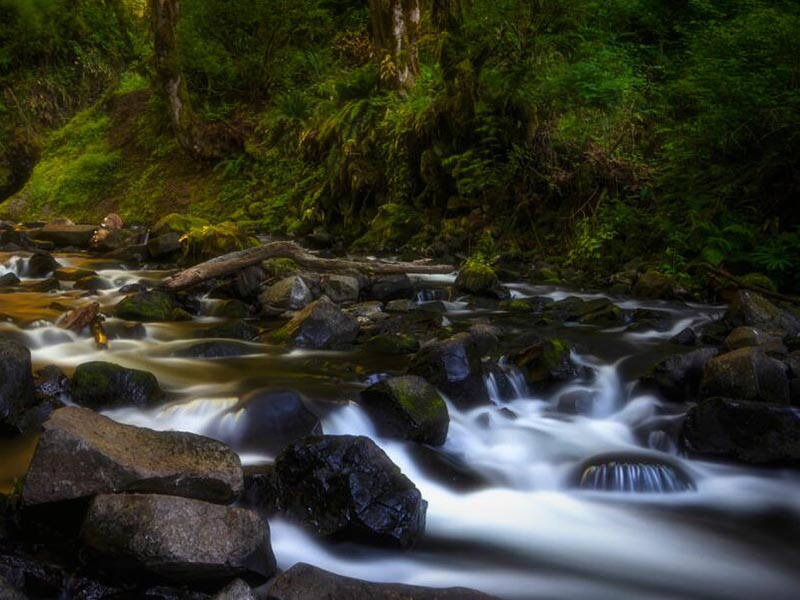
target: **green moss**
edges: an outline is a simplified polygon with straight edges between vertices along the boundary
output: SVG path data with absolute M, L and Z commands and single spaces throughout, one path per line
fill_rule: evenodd
M 390 355 L 402 355 L 415 353 L 420 347 L 419 343 L 413 336 L 406 334 L 400 333 L 398 334 L 379 334 L 369 339 L 365 344 L 365 349 L 372 352 Z
M 435 390 L 426 386 L 422 387 L 414 377 L 401 377 L 390 380 L 389 385 L 394 394 L 394 398 L 404 413 L 418 424 L 432 423 L 447 417 L 448 413 L 445 402 Z
M 778 291 L 776 284 L 767 276 L 761 273 L 754 272 L 746 275 L 741 278 L 741 283 L 746 286 L 750 287 L 759 288 L 774 292 Z
M 147 322 L 186 320 L 188 314 L 176 306 L 172 297 L 166 293 L 155 291 L 136 293 L 126 297 L 115 306 L 114 316 L 122 319 Z
M 412 236 L 418 232 L 421 227 L 420 215 L 410 206 L 390 202 L 380 206 L 376 215 L 369 224 L 369 228 L 366 234 L 353 243 L 354 249 L 393 250 L 406 244 Z
M 158 220 L 152 228 L 153 235 L 160 235 L 171 232 L 183 235 L 193 229 L 198 229 L 211 224 L 204 219 L 185 214 L 171 213 Z
M 479 294 L 493 290 L 499 285 L 499 279 L 493 268 L 478 258 L 473 258 L 466 261 L 460 269 L 456 281 L 456 286 L 460 289 L 475 294 Z
M 247 235 L 235 222 L 225 222 L 218 225 L 205 225 L 191 229 L 180 239 L 184 245 L 184 258 L 191 263 L 204 261 L 218 256 L 258 245 L 258 240 Z
M 281 279 L 295 274 L 299 269 L 298 265 L 292 259 L 286 258 L 272 258 L 262 262 L 261 265 L 265 272 L 270 278 Z

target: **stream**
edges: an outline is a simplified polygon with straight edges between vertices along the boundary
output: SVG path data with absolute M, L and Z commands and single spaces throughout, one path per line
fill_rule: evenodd
M 372 354 L 358 347 L 351 351 L 307 351 L 239 341 L 246 349 L 244 355 L 210 360 L 177 357 L 181 350 L 198 341 L 198 333 L 224 321 L 209 315 L 178 323 L 146 323 L 142 339 L 115 339 L 113 332 L 123 324 L 112 317 L 105 322 L 111 339 L 110 350 L 98 350 L 93 341 L 56 327 L 53 322 L 64 309 L 84 302 L 83 292 L 65 287 L 60 292 L 0 292 L 0 336 L 12 336 L 31 349 L 35 371 L 53 363 L 69 374 L 80 364 L 98 359 L 154 373 L 170 400 L 154 411 L 125 408 L 103 412 L 119 422 L 161 430 L 181 430 L 218 436 L 239 452 L 244 465 L 261 465 L 275 458 L 240 439 L 243 413 L 227 412 L 245 392 L 264 386 L 300 391 L 328 434 L 366 435 L 374 440 L 418 487 L 429 504 L 425 537 L 412 550 L 404 552 L 324 542 L 288 521 L 270 518 L 272 545 L 280 568 L 302 561 L 353 578 L 431 586 L 465 586 L 509 599 L 699 599 L 792 599 L 800 596 L 800 473 L 786 469 L 765 469 L 685 458 L 665 431 L 680 418 L 686 406 L 666 403 L 636 387 L 638 377 L 655 362 L 682 350 L 668 340 L 688 326 L 697 327 L 719 316 L 725 307 L 612 297 L 623 310 L 647 309 L 662 312 L 669 323 L 659 331 L 636 332 L 569 324 L 552 325 L 547 333 L 567 339 L 578 348 L 572 359 L 595 372 L 589 382 L 569 383 L 540 396 L 529 392 L 522 376 L 510 366 L 507 371 L 513 394 L 502 394 L 493 375 L 485 378 L 492 404 L 468 410 L 448 404 L 451 421 L 446 443 L 439 451 L 458 476 L 442 476 L 441 464 L 407 443 L 381 438 L 353 399 L 378 374 L 402 374 L 410 358 Z M 420 303 L 438 303 L 439 319 L 458 330 L 480 318 L 517 333 L 543 330 L 522 316 L 437 299 L 454 279 L 443 276 L 417 276 Z M 117 304 L 120 286 L 141 281 L 156 283 L 169 273 L 155 270 L 128 270 L 119 262 L 76 254 L 56 254 L 60 266 L 94 270 L 112 286 L 93 297 L 105 308 Z M 0 439 L 0 491 L 7 492 L 26 469 L 36 443 L 35 438 Z M 595 469 L 588 479 L 579 475 L 584 460 L 605 454 L 651 456 L 667 467 Z M 552 287 L 508 283 L 514 297 L 601 297 Z M 560 397 L 573 392 L 586 392 L 593 397 L 591 413 L 577 416 L 558 411 Z M 0 254 L 0 276 L 11 271 L 27 283 L 25 253 Z M 207 314 L 219 300 L 200 298 Z

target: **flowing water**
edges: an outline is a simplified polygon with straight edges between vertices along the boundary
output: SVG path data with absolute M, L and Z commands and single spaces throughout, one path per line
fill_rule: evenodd
M 288 351 L 279 347 L 242 342 L 243 356 L 212 360 L 179 358 L 179 351 L 197 341 L 197 334 L 220 320 L 203 316 L 191 322 L 145 324 L 146 335 L 140 340 L 112 340 L 110 351 L 98 350 L 91 339 L 59 330 L 52 323 L 64 308 L 85 301 L 76 290 L 47 293 L 19 292 L 0 294 L 0 335 L 14 336 L 31 348 L 35 369 L 54 363 L 69 374 L 78 364 L 92 360 L 106 360 L 155 373 L 171 400 L 159 410 L 118 409 L 105 413 L 118 421 L 163 430 L 212 431 L 237 449 L 244 413 L 229 410 L 245 392 L 264 386 L 298 390 L 321 419 L 326 434 L 365 434 L 377 442 L 417 486 L 429 503 L 426 536 L 414 550 L 401 552 L 322 542 L 293 524 L 270 518 L 273 548 L 281 568 L 301 561 L 357 578 L 435 586 L 469 586 L 509 599 L 794 599 L 800 596 L 800 475 L 788 470 L 766 470 L 688 459 L 680 455 L 671 433 L 682 410 L 636 390 L 635 379 L 650 364 L 681 349 L 667 341 L 684 327 L 699 325 L 721 314 L 721 307 L 615 300 L 623 310 L 642 308 L 661 311 L 669 322 L 659 331 L 641 333 L 562 325 L 552 331 L 576 344 L 575 361 L 594 371 L 590 382 L 570 384 L 543 396 L 533 395 L 511 366 L 501 364 L 507 387 L 490 374 L 486 380 L 492 404 L 464 411 L 449 403 L 451 426 L 442 451 L 423 453 L 410 444 L 380 438 L 352 398 L 378 373 L 402 373 L 407 357 L 379 357 L 356 350 L 349 352 Z M 444 318 L 458 327 L 480 317 L 520 332 L 537 329 L 520 316 L 469 310 L 465 302 L 443 302 L 448 278 L 427 278 L 417 302 L 438 302 L 447 311 Z M 65 266 L 93 269 L 115 285 L 95 298 L 105 307 L 118 302 L 118 287 L 141 280 L 158 281 L 164 272 L 125 270 L 119 263 L 64 254 L 57 259 Z M 25 470 L 36 440 L 29 437 L 0 443 L 0 484 L 7 490 Z M 582 416 L 559 413 L 559 397 L 580 392 L 592 399 L 589 413 Z M 557 299 L 576 294 L 566 290 L 512 284 L 515 297 L 542 295 Z M 11 270 L 25 280 L 25 258 L 0 254 L 0 275 Z M 245 464 L 267 463 L 274 457 L 251 448 L 240 449 Z M 109 331 L 119 324 L 109 318 Z

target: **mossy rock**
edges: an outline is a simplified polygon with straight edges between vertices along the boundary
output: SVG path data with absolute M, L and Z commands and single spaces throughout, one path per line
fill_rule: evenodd
M 420 346 L 418 341 L 412 335 L 401 333 L 395 334 L 379 334 L 369 339 L 365 344 L 365 349 L 372 352 L 389 355 L 399 355 L 412 354 L 418 351 Z
M 494 295 L 500 285 L 498 276 L 490 266 L 476 261 L 469 261 L 460 269 L 455 283 L 457 288 L 462 291 L 472 294 L 479 295 Z
M 777 292 L 778 290 L 777 285 L 767 276 L 765 274 L 754 272 L 741 277 L 740 281 L 744 286 L 766 290 L 773 292 Z
M 293 259 L 286 258 L 274 258 L 265 260 L 261 263 L 261 267 L 269 278 L 276 279 L 282 279 L 297 274 L 299 268 Z
M 418 215 L 411 207 L 398 203 L 386 203 L 379 208 L 377 214 L 370 223 L 368 232 L 353 244 L 353 249 L 389 250 L 398 248 L 406 244 L 414 234 L 418 233 L 421 228 L 421 223 Z
M 360 396 L 360 404 L 370 416 L 381 433 L 388 436 L 433 445 L 440 445 L 445 442 L 449 425 L 449 416 L 446 404 L 436 389 L 421 377 L 410 375 L 393 378 L 380 382 L 363 391 Z
M 331 349 L 343 347 L 355 341 L 359 331 L 359 327 L 357 319 L 341 309 L 324 295 L 321 299 L 311 303 L 302 310 L 296 313 L 294 317 L 282 327 L 268 336 L 269 341 L 278 344 L 287 344 L 297 347 L 315 349 Z
M 160 219 L 152 228 L 151 232 L 153 236 L 158 236 L 170 233 L 176 233 L 182 235 L 193 229 L 200 228 L 211 225 L 207 220 L 189 215 L 175 213 L 171 213 Z
M 511 356 L 510 361 L 522 370 L 529 384 L 533 387 L 541 388 L 553 383 L 570 381 L 579 375 L 579 369 L 571 359 L 571 347 L 567 342 L 559 338 L 552 338 L 537 342 Z
M 109 362 L 95 361 L 79 365 L 70 381 L 70 395 L 75 404 L 96 410 L 102 410 L 110 408 L 134 406 L 140 408 L 153 407 L 163 402 L 165 395 L 156 378 L 150 372 L 126 368 Z
M 129 295 L 114 307 L 114 316 L 126 320 L 146 322 L 171 321 L 181 321 L 190 320 L 191 316 L 178 306 L 172 296 L 163 292 L 155 291 L 147 291 Z
M 235 223 L 231 222 L 227 222 L 217 225 L 206 225 L 190 229 L 181 239 L 184 246 L 184 261 L 188 263 L 199 263 L 226 254 L 258 245 L 258 240 L 250 236 Z

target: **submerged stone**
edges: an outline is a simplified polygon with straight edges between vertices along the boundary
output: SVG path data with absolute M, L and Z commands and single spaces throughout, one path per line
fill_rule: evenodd
M 593 457 L 584 462 L 578 469 L 574 485 L 583 489 L 612 492 L 649 493 L 673 493 L 691 491 L 697 489 L 690 475 L 676 463 L 646 454 L 612 454 Z
M 180 310 L 173 297 L 163 292 L 157 291 L 146 291 L 132 294 L 126 297 L 114 307 L 114 316 L 127 320 L 146 322 L 171 321 L 180 321 L 188 319 L 185 311 Z

